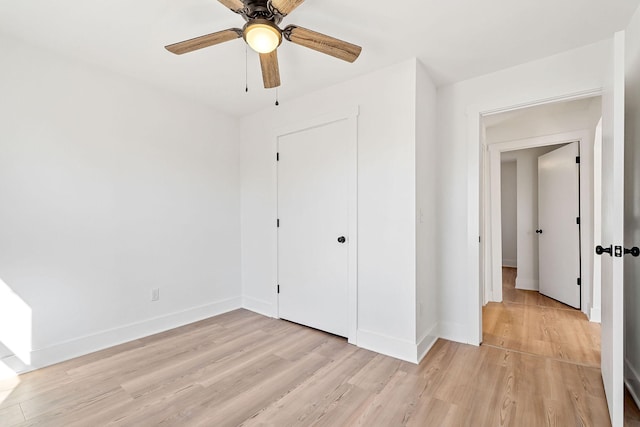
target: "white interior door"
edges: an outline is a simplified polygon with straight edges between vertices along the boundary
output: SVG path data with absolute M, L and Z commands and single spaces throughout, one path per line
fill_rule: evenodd
M 279 156 L 278 169 L 278 266 L 279 288 L 279 317 L 341 336 L 348 336 L 348 250 L 349 240 L 348 223 L 349 136 L 350 129 L 348 120 L 342 120 L 279 137 L 278 145 Z
M 612 61 L 609 65 L 608 81 L 603 94 L 603 102 L 602 179 L 602 241 L 600 245 L 611 252 L 602 253 L 601 276 L 602 319 L 601 326 L 601 371 L 611 419 L 614 427 L 623 425 L 624 411 L 624 392 L 623 373 L 624 353 L 623 330 L 624 315 L 623 296 L 623 269 L 622 246 L 624 239 L 624 127 L 625 85 L 625 61 L 624 32 L 619 32 L 614 36 Z
M 625 256 L 624 274 L 625 330 L 625 383 L 636 403 L 640 402 L 640 261 L 633 249 L 640 246 L 640 182 L 640 120 L 636 120 L 640 113 L 640 13 L 636 13 L 627 31 L 625 84 L 626 88 L 625 99 L 626 110 L 625 135 L 625 217 L 624 231 L 626 247 L 629 252 Z
M 580 308 L 580 288 L 578 278 L 580 278 L 580 240 L 578 219 L 579 215 L 579 164 L 575 161 L 579 154 L 579 142 L 575 142 L 538 157 L 538 212 L 539 260 L 539 285 L 540 293 L 575 308 Z

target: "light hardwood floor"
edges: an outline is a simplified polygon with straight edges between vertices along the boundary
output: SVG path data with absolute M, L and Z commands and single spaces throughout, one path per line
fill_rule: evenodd
M 515 288 L 516 269 L 504 267 L 503 272 L 503 303 L 491 303 L 483 308 L 483 339 L 485 344 L 524 352 L 596 368 L 600 367 L 600 325 L 589 322 L 583 313 L 537 292 L 519 290 Z M 640 426 L 640 411 L 628 392 L 625 389 L 625 426 Z
M 583 313 L 534 291 L 519 290 L 515 288 L 516 268 L 503 268 L 503 303 L 488 303 L 483 309 L 483 344 L 496 346 L 599 368 L 600 364 L 600 324 L 591 323 Z
M 608 418 L 599 369 L 490 346 L 477 347 L 439 340 L 419 366 L 351 346 L 343 339 L 281 320 L 271 319 L 243 310 L 233 312 L 157 335 L 118 346 L 21 376 L 18 381 L 0 382 L 0 425 L 77 426 L 119 425 L 124 426 L 293 426 L 502 426 L 566 426 L 570 425 L 607 426 Z
M 640 426 L 640 410 L 631 396 L 629 392 L 625 388 L 625 400 L 624 405 L 625 417 L 625 426 L 632 426 L 636 427 Z

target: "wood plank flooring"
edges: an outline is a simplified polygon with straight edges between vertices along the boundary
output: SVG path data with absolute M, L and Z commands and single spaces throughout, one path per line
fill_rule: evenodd
M 484 344 L 542 356 L 577 364 L 600 368 L 600 325 L 588 322 L 587 318 L 581 312 L 536 292 L 515 289 L 516 268 L 503 267 L 503 303 L 489 303 L 483 310 L 483 336 Z M 640 426 L 640 411 L 629 393 L 625 389 L 625 426 Z
M 477 347 L 439 340 L 420 365 L 414 365 L 349 345 L 344 339 L 284 321 L 268 318 L 243 310 L 238 310 L 217 317 L 115 347 L 20 376 L 17 380 L 0 381 L 0 426 L 11 426 L 390 426 L 607 426 L 609 422 L 599 369 L 591 367 L 489 346 Z
M 583 313 L 534 291 L 519 290 L 515 288 L 516 268 L 503 268 L 503 303 L 488 303 L 483 309 L 483 344 L 491 345 L 599 368 L 600 364 L 600 324 L 591 323 Z
M 624 405 L 624 411 L 625 426 L 630 426 L 636 427 L 640 426 L 640 410 L 637 406 L 630 393 L 625 388 Z

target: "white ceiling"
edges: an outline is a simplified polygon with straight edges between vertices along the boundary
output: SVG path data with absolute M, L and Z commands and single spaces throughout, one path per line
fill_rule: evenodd
M 426 65 L 438 85 L 451 83 L 564 51 L 610 37 L 615 31 L 625 28 L 640 0 L 410 0 L 402 2 L 384 2 L 380 0 L 308 0 L 283 21 L 283 25 L 294 23 L 363 46 L 363 53 L 356 63 L 350 64 L 285 41 L 278 52 L 283 86 L 279 89 L 281 101 L 322 88 L 415 56 Z M 150 83 L 201 101 L 229 114 L 240 115 L 271 106 L 275 96 L 274 90 L 263 90 L 257 55 L 249 50 L 248 70 L 250 91 L 245 93 L 245 45 L 241 39 L 177 57 L 164 50 L 164 45 L 231 27 L 242 27 L 244 20 L 214 0 L 0 0 L 0 32 L 61 53 Z

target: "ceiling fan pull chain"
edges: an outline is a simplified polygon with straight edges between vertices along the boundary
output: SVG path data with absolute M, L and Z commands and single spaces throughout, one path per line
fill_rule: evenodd
M 247 94 L 249 90 L 248 85 L 248 45 L 245 44 L 245 91 Z
M 279 99 L 278 89 L 276 86 L 276 98 L 275 105 L 277 106 L 281 105 L 279 103 L 278 97 Z

